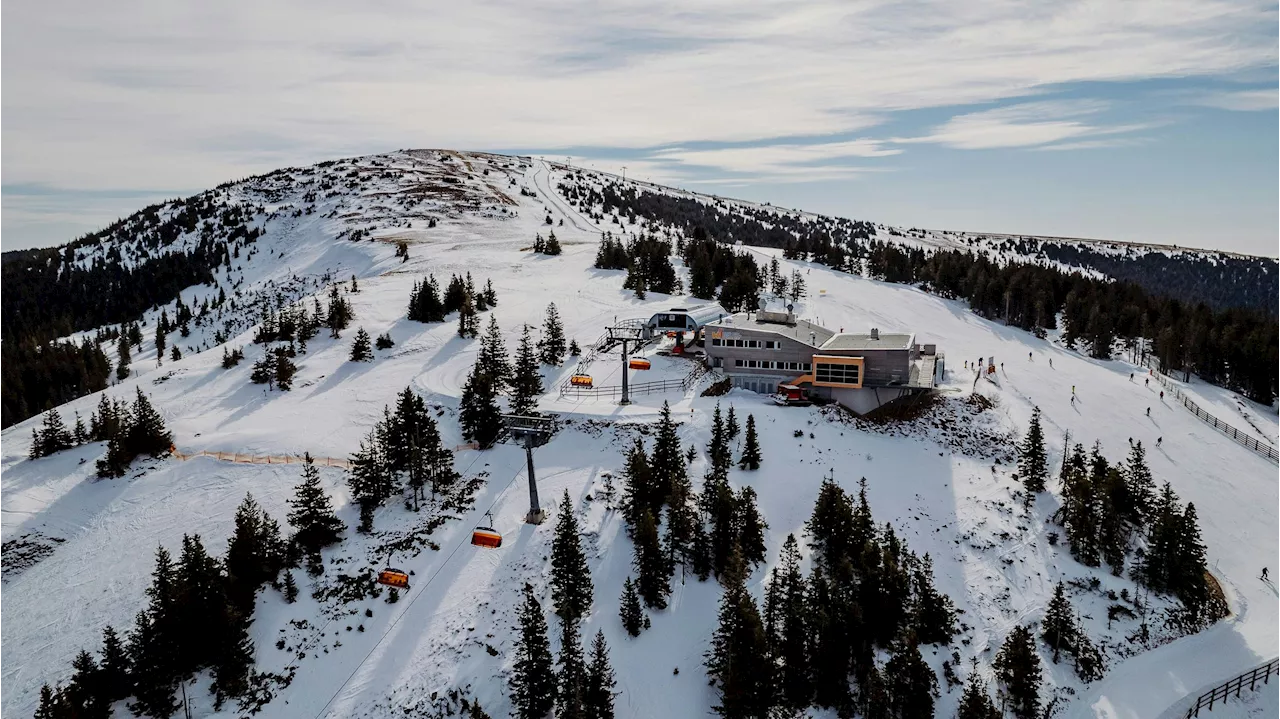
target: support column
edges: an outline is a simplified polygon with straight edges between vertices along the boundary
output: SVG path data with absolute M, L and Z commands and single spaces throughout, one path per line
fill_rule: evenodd
M 532 437 L 526 437 L 524 444 L 526 452 L 527 466 L 530 500 L 530 510 L 526 517 L 526 523 L 535 524 L 541 524 L 545 518 L 545 512 L 541 510 L 536 483 L 536 479 L 532 452 L 533 446 Z

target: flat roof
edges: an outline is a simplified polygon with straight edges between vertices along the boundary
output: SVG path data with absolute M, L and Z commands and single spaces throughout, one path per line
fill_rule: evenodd
M 820 347 L 837 333 L 806 320 L 798 320 L 792 325 L 759 321 L 753 313 L 738 313 L 707 324 L 707 326 L 727 330 L 743 330 L 778 334 L 812 347 Z M 810 340 L 810 334 L 814 335 L 814 341 Z
M 821 349 L 828 350 L 866 350 L 870 349 L 891 350 L 901 350 L 910 349 L 913 343 L 914 335 L 903 333 L 879 333 L 877 338 L 872 338 L 871 334 L 857 333 L 838 333 L 831 337 L 821 345 Z

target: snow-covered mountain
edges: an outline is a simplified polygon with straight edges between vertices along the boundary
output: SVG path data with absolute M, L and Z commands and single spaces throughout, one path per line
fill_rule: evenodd
M 522 325 L 540 326 L 548 303 L 556 303 L 568 335 L 587 349 L 610 325 L 684 304 L 685 298 L 622 289 L 625 272 L 593 268 L 601 232 L 630 233 L 643 227 L 575 205 L 556 191 L 566 181 L 605 183 L 615 178 L 527 158 L 431 150 L 399 152 L 286 170 L 225 185 L 189 201 L 160 205 L 68 250 L 86 267 L 107 256 L 129 263 L 228 240 L 227 256 L 212 271 L 212 282 L 183 289 L 181 302 L 194 311 L 187 336 L 170 335 L 183 357 L 157 359 L 153 334 L 162 310 L 173 319 L 176 303 L 142 313 L 143 342 L 129 377 L 104 391 L 110 397 L 150 394 L 182 452 L 347 458 L 406 386 L 426 400 L 475 495 L 413 513 L 395 501 L 378 512 L 375 534 L 360 535 L 343 468 L 319 469 L 348 529 L 343 542 L 325 552 L 325 575 L 303 580 L 296 604 L 269 587 L 259 595 L 252 630 L 258 669 L 286 676 L 262 711 L 271 717 L 434 716 L 461 690 L 495 716 L 507 716 L 517 608 L 526 582 L 545 598 L 554 517 L 569 510 L 578 514 L 596 593 L 583 635 L 604 631 L 618 678 L 618 716 L 706 716 L 716 699 L 703 667 L 722 589 L 716 582 L 677 578 L 668 609 L 651 612 L 652 628 L 630 639 L 618 621 L 619 593 L 632 570 L 632 546 L 620 514 L 602 499 L 635 436 L 649 434 L 664 401 L 670 403 L 683 445 L 699 448 L 688 474 L 702 477 L 715 404 L 756 418 L 764 460 L 759 471 L 731 470 L 730 485 L 754 487 L 767 527 L 768 561 L 747 580 L 758 601 L 786 535 L 802 537 L 824 475 L 854 492 L 863 476 L 876 521 L 889 523 L 914 552 L 931 556 L 937 585 L 962 611 L 963 629 L 951 647 L 923 647 L 940 685 L 936 716 L 953 716 L 961 691 L 944 680 L 944 661 L 964 679 L 972 657 L 989 679 L 994 653 L 1014 625 L 1038 621 L 1057 582 L 1064 581 L 1090 635 L 1107 656 L 1107 676 L 1087 685 L 1042 647 L 1046 691 L 1058 716 L 1156 717 L 1190 690 L 1252 667 L 1275 654 L 1278 615 L 1275 589 L 1257 579 L 1260 568 L 1278 566 L 1276 468 L 1166 399 L 1132 364 L 1089 359 L 1054 342 L 975 316 L 963 303 L 782 257 L 778 248 L 739 248 L 803 274 L 810 291 L 795 313 L 828 327 L 908 331 L 947 354 L 947 371 L 935 406 L 917 419 L 880 423 L 817 407 L 778 407 L 763 396 L 736 389 L 721 397 L 700 396 L 708 381 L 637 397 L 631 406 L 559 393 L 576 366 L 541 367 L 545 388 L 538 410 L 558 417 L 556 437 L 535 452 L 540 493 L 552 521 L 529 526 L 523 449 L 503 444 L 482 452 L 464 445 L 457 419 L 460 392 L 477 354 L 477 341 L 458 337 L 454 320 L 426 325 L 405 319 L 410 291 L 430 273 L 444 284 L 454 273 L 493 283 L 499 302 L 490 312 L 513 350 Z M 3 714 L 31 715 L 42 684 L 64 682 L 79 649 L 97 650 L 104 625 L 126 630 L 144 604 L 155 550 L 198 532 L 211 551 L 223 552 L 237 506 L 248 492 L 281 523 L 300 473 L 298 464 L 239 464 L 206 456 L 139 461 L 124 479 L 93 478 L 104 443 L 91 443 L 39 459 L 27 459 L 36 416 L 3 431 Z M 1059 485 L 1025 509 L 1012 450 L 1037 405 L 1043 412 L 1052 468 L 1062 461 L 1065 436 L 1121 461 L 1134 440 L 1146 445 L 1153 475 L 1196 506 L 1212 569 L 1232 614 L 1201 634 L 1179 638 L 1160 625 L 1141 643 L 1132 598 L 1142 596 L 1154 616 L 1173 600 L 1144 592 L 1130 578 L 1074 562 L 1051 518 L 1060 504 Z M 251 340 L 263 309 L 324 299 L 336 284 L 353 307 L 353 325 L 336 340 L 323 332 L 309 343 L 290 392 L 250 383 L 251 365 L 265 350 Z M 1184 389 L 1269 444 L 1279 441 L 1277 411 L 1195 382 Z M 345 602 L 332 591 L 342 580 L 390 563 L 412 573 L 412 588 L 394 604 L 372 596 Z M 1024 252 L 1003 239 L 865 226 L 868 236 L 886 240 Z M 347 361 L 355 327 L 395 340 L 368 364 Z M 692 365 L 650 349 L 649 379 L 684 379 Z M 234 702 L 215 712 L 202 674 L 188 690 L 194 716 L 239 715 Z M 590 367 L 597 385 L 617 384 L 622 368 L 616 350 Z M 471 529 L 489 522 L 505 536 L 498 551 L 470 546 Z M 88 417 L 101 398 L 98 392 L 60 406 L 63 418 Z M 536 235 L 554 231 L 564 251 L 556 257 L 530 252 Z M 981 356 L 1000 364 L 995 382 L 976 381 L 970 366 Z M 185 211 L 192 217 L 176 237 L 160 237 L 160 228 Z M 222 347 L 243 347 L 247 362 L 224 370 Z

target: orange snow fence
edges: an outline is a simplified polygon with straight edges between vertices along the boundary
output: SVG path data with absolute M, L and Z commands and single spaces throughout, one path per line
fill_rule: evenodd
M 172 455 L 179 459 L 184 461 L 200 457 L 207 457 L 222 461 L 246 464 L 301 464 L 306 463 L 304 457 L 299 455 L 258 455 L 229 452 L 203 450 L 192 453 L 184 453 L 171 446 L 170 450 Z M 312 457 L 313 464 L 317 466 L 337 467 L 350 470 L 351 462 L 345 458 L 319 457 Z

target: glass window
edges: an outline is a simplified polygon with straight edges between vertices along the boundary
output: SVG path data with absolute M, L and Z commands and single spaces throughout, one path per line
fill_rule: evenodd
M 744 366 L 743 365 L 743 360 L 739 359 L 735 359 L 735 366 L 740 367 Z

